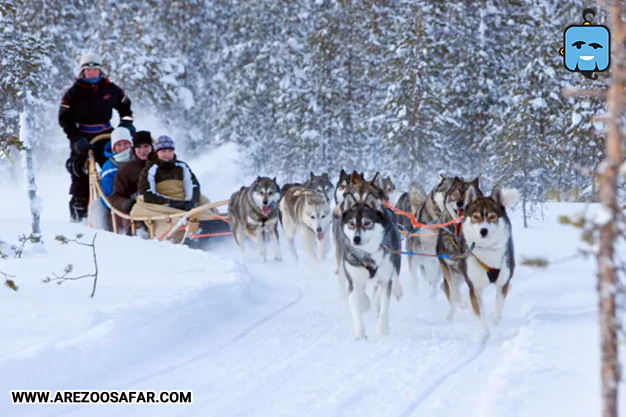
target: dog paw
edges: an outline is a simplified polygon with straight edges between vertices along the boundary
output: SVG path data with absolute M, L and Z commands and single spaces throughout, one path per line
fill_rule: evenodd
M 454 320 L 455 314 L 455 310 L 453 310 L 451 309 L 448 313 L 446 317 L 446 318 L 449 322 L 453 322 Z
M 384 336 L 389 334 L 389 329 L 388 324 L 384 324 L 386 325 L 379 325 L 378 328 L 378 335 L 379 337 Z
M 275 261 L 279 261 L 279 262 L 283 260 L 282 257 L 283 256 L 277 255 L 273 257 L 275 258 L 274 259 Z M 297 258 L 296 259 L 297 261 Z
M 362 340 L 367 339 L 364 329 L 362 329 L 360 330 L 355 332 L 354 339 L 357 340 Z
M 403 289 L 400 283 L 400 282 L 395 281 L 393 282 L 392 283 L 392 293 L 399 302 L 402 299 L 403 295 Z
M 498 326 L 501 321 L 502 317 L 502 316 L 494 312 L 490 316 L 490 323 L 494 326 Z

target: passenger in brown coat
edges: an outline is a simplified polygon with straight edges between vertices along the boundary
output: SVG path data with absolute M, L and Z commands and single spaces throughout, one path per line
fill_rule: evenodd
M 113 191 L 109 198 L 111 205 L 115 208 L 127 214 L 129 214 L 135 203 L 138 189 L 138 183 L 140 175 L 146 164 L 149 156 L 153 149 L 153 141 L 150 132 L 146 131 L 138 131 L 133 136 L 133 157 L 127 162 L 120 164 L 114 182 Z M 128 229 L 130 221 L 118 218 L 118 222 L 123 226 L 119 228 L 124 232 Z

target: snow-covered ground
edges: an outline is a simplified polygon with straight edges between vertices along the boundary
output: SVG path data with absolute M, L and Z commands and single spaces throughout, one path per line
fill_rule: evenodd
M 305 259 L 293 261 L 283 240 L 283 262 L 251 260 L 240 264 L 237 250 L 229 240 L 208 254 L 187 248 L 100 232 L 96 242 L 100 272 L 95 298 L 90 299 L 92 280 L 44 284 L 41 280 L 72 262 L 78 275 L 92 272 L 91 248 L 56 243 L 53 236 L 85 233 L 84 241 L 90 241 L 95 230 L 67 223 L 67 173 L 38 176 L 43 208 L 44 253 L 27 250 L 21 259 L 0 260 L 0 271 L 16 275 L 19 292 L 0 287 L 0 416 L 355 416 L 423 416 L 427 417 L 600 416 L 599 340 L 594 260 L 576 259 L 541 270 L 518 266 L 500 326 L 482 343 L 477 322 L 468 310 L 462 310 L 452 324 L 445 320 L 447 306 L 442 292 L 430 301 L 425 292 L 414 296 L 406 270 L 401 274 L 406 298 L 391 301 L 390 335 L 379 340 L 375 332 L 375 313 L 367 314 L 368 341 L 353 341 L 348 301 L 339 297 L 331 259 L 317 265 Z M 20 389 L 193 390 L 193 404 L 71 405 L 12 405 L 9 391 Z M 581 210 L 582 204 L 548 204 L 545 222 L 534 221 L 532 229 L 523 229 L 518 214 L 513 219 L 517 259 L 538 256 L 556 260 L 576 252 L 579 230 L 557 224 L 557 216 Z M 210 200 L 224 199 L 250 179 L 237 177 L 235 150 L 226 147 L 200 159 L 188 159 Z M 0 217 L 0 239 L 12 243 L 29 230 L 28 202 L 22 186 L 3 185 L 0 191 L 3 201 Z M 493 309 L 495 294 L 492 288 L 486 295 L 488 313 Z

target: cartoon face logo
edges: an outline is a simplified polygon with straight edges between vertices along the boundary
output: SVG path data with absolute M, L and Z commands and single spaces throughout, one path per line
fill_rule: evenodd
M 593 25 L 584 17 L 588 14 L 596 15 L 592 9 L 585 9 L 583 12 L 583 17 L 585 21 L 583 25 L 572 25 L 567 28 L 564 33 L 564 47 L 560 52 L 564 59 L 564 65 L 569 71 L 576 72 L 580 72 L 588 78 L 596 79 L 598 75 L 592 76 L 594 72 L 600 72 L 608 69 L 610 62 L 610 33 L 607 27 L 600 25 Z

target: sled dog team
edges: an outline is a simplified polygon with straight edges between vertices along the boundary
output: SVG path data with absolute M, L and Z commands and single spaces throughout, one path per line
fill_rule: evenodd
M 355 339 L 366 337 L 362 314 L 372 307 L 365 288 L 372 287 L 372 296 L 378 317 L 378 336 L 389 334 L 389 309 L 391 294 L 400 301 L 403 291 L 399 278 L 402 260 L 402 234 L 406 235 L 405 248 L 413 285 L 417 289 L 419 277 L 428 283 L 431 296 L 435 296 L 439 282 L 449 304 L 448 320 L 452 320 L 458 307 L 464 307 L 466 303 L 461 294 L 464 282 L 469 291 L 469 300 L 485 336 L 489 334 L 484 311 L 482 292 L 490 284 L 496 285 L 496 306 L 490 318 L 493 325 L 500 323 L 505 299 L 508 293 L 515 266 L 511 225 L 506 209 L 517 202 L 517 189 L 503 189 L 496 185 L 486 197 L 479 187 L 479 178 L 467 181 L 460 177 L 440 176 L 438 183 L 428 194 L 415 182 L 397 201 L 394 210 L 388 203 L 396 188 L 389 177 L 383 179 L 378 172 L 371 180 L 366 180 L 363 173 L 354 172 L 350 174 L 342 170 L 334 187 L 327 173 L 318 176 L 311 172 L 308 181 L 302 184 L 296 183 L 279 186 L 275 178 L 259 177 L 249 186 L 243 186 L 231 196 L 228 211 L 231 228 L 237 244 L 245 257 L 245 236 L 251 237 L 264 262 L 267 258 L 265 233 L 272 239 L 275 260 L 282 260 L 278 229 L 280 221 L 294 259 L 299 259 L 294 242 L 299 233 L 305 252 L 313 259 L 324 260 L 330 249 L 330 234 L 332 229 L 338 280 L 341 291 L 347 293 L 353 321 Z

